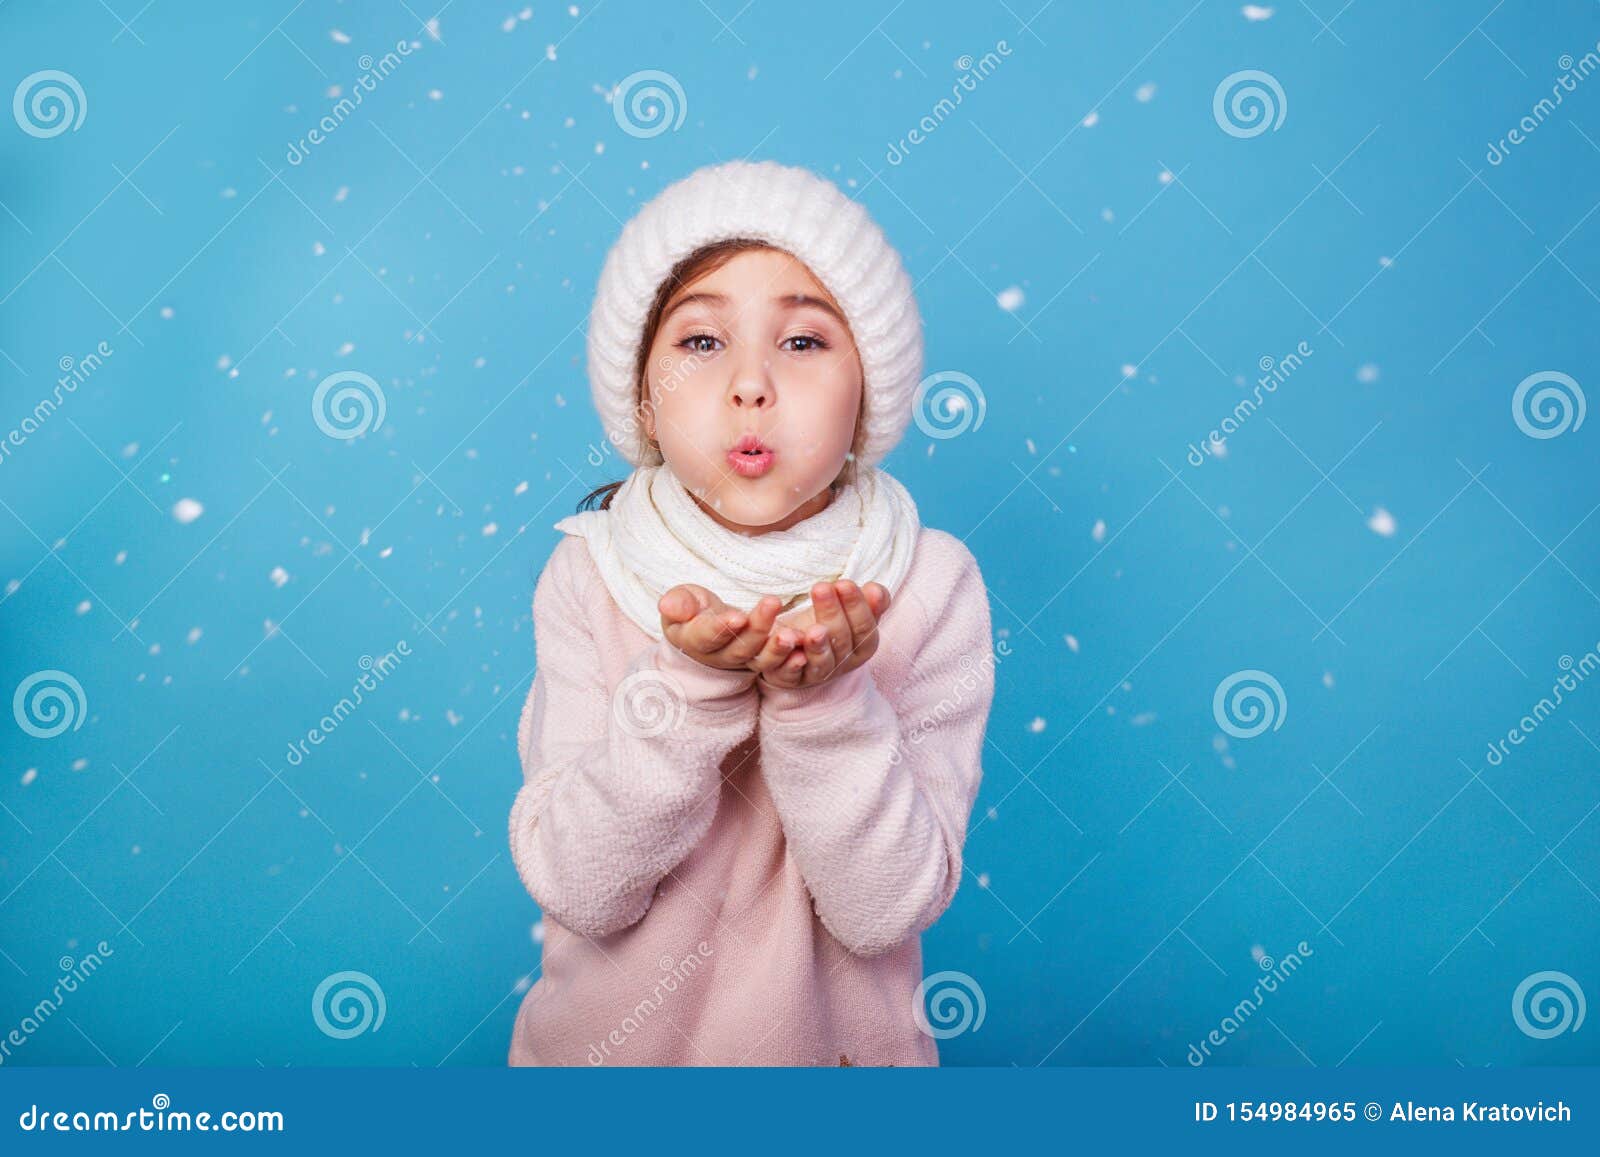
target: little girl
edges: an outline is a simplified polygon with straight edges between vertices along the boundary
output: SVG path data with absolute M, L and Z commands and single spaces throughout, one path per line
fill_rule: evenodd
M 878 466 L 910 420 L 922 364 L 921 318 L 899 257 L 861 206 L 819 175 L 769 162 L 705 167 L 664 190 L 624 227 L 603 268 L 589 326 L 591 391 L 611 445 L 636 468 L 623 482 L 597 490 L 556 527 L 564 532 L 537 582 L 532 607 L 538 669 L 517 730 L 524 781 L 509 814 L 515 868 L 545 915 L 541 978 L 521 1002 L 508 1055 L 510 1065 L 937 1065 L 939 1052 L 921 1011 L 921 933 L 946 910 L 959 884 L 993 685 L 989 606 L 974 556 L 951 534 L 921 526 L 910 494 Z

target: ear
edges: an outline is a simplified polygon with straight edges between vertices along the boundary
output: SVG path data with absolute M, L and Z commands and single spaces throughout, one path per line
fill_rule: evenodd
M 635 406 L 635 414 L 645 433 L 647 440 L 653 443 L 656 439 L 655 415 L 653 403 L 647 395 Z

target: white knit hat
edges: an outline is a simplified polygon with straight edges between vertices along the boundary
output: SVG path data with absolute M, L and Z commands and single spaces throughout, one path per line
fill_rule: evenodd
M 863 468 L 874 466 L 897 444 L 910 418 L 923 358 L 921 322 L 911 282 L 897 253 L 865 210 L 830 181 L 806 169 L 772 162 L 735 161 L 702 168 L 665 188 L 628 222 L 608 255 L 600 277 L 587 335 L 588 363 L 593 400 L 609 440 L 633 466 L 661 464 L 660 452 L 637 437 L 635 366 L 647 316 L 661 283 L 679 261 L 710 242 L 739 237 L 757 239 L 789 252 L 806 265 L 841 306 L 854 337 L 864 371 L 862 446 L 855 460 Z

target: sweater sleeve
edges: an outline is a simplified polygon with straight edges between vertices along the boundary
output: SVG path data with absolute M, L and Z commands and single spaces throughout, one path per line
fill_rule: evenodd
M 632 925 L 645 915 L 660 880 L 687 857 L 711 826 L 720 794 L 722 758 L 754 729 L 758 712 L 753 673 L 706 668 L 663 639 L 640 651 L 615 689 L 608 689 L 585 607 L 576 596 L 570 576 L 554 554 L 535 587 L 533 614 L 537 669 L 519 721 L 518 746 L 524 780 L 510 810 L 510 848 L 521 880 L 544 912 L 564 927 L 590 937 L 604 936 Z
M 868 957 L 890 950 L 929 927 L 950 904 L 962 876 L 962 848 L 981 775 L 981 752 L 995 682 L 987 594 L 975 559 L 961 547 L 958 577 L 934 607 L 918 602 L 924 616 L 921 644 L 910 663 L 911 676 L 893 705 L 873 682 L 872 661 L 814 688 L 762 690 L 760 721 L 762 765 L 791 853 L 806 882 L 823 925 L 851 952 Z

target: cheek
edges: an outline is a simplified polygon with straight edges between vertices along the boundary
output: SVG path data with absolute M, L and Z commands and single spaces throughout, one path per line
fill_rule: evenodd
M 794 403 L 790 415 L 794 436 L 806 446 L 833 455 L 847 451 L 853 439 L 856 418 L 857 400 L 855 393 L 847 390 L 836 390 L 807 397 Z
M 650 380 L 650 395 L 657 424 L 657 438 L 677 443 L 694 439 L 696 432 L 707 428 L 715 418 L 719 400 L 714 391 L 707 389 L 705 382 L 691 375 L 685 376 L 652 372 Z

